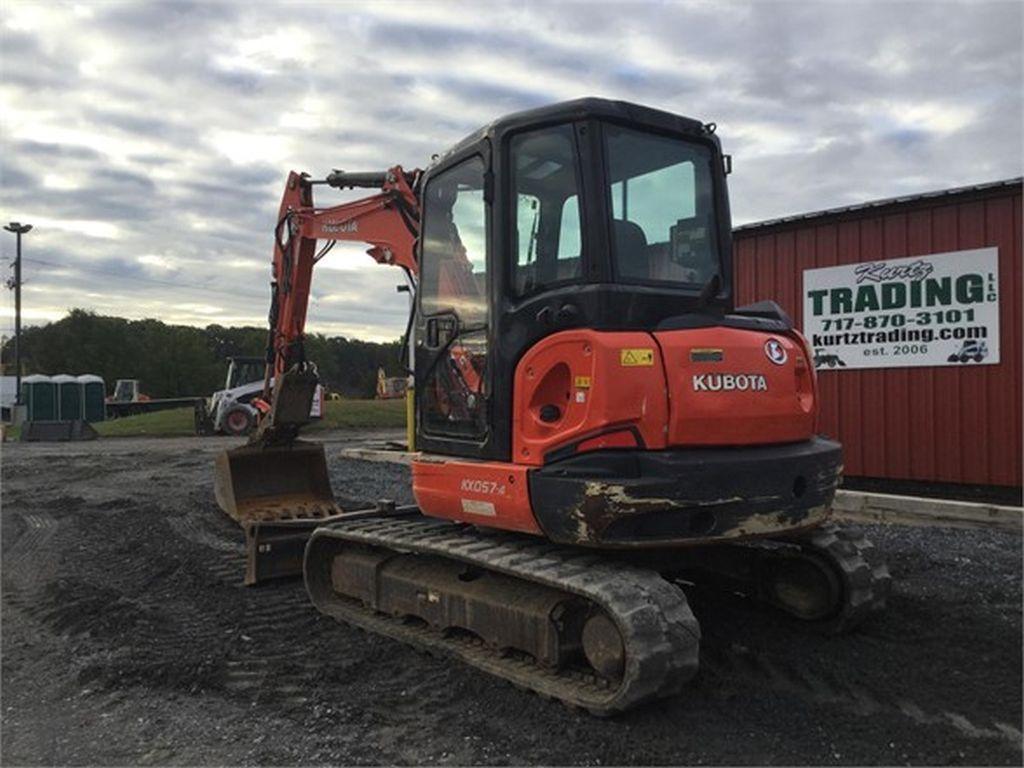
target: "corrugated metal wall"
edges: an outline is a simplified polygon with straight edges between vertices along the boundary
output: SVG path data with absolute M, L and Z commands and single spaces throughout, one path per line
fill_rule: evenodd
M 1001 364 L 983 366 L 819 371 L 822 400 L 821 431 L 843 442 L 847 476 L 1014 486 L 1022 485 L 1022 286 L 1021 183 L 923 197 L 785 222 L 739 228 L 735 234 L 736 305 L 773 298 L 788 311 L 802 329 L 802 270 L 878 259 L 895 258 L 994 246 L 999 248 Z

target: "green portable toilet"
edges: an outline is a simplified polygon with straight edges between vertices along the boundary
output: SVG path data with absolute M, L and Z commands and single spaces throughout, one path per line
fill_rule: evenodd
M 57 396 L 57 389 L 50 376 L 35 374 L 25 377 L 22 381 L 22 400 L 26 408 L 26 418 L 30 421 L 56 421 L 58 417 Z
M 101 377 L 91 374 L 84 374 L 76 377 L 81 388 L 84 418 L 88 422 L 99 422 L 105 420 L 105 382 Z
M 57 388 L 58 410 L 58 420 L 63 421 L 81 420 L 83 415 L 82 389 L 76 377 L 64 374 L 53 376 L 53 381 Z

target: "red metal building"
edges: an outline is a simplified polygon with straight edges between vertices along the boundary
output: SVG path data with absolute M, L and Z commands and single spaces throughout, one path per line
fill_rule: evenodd
M 1022 179 L 1018 179 L 874 202 L 746 225 L 735 229 L 734 260 L 737 304 L 774 298 L 803 329 L 803 270 L 883 259 L 933 254 L 993 246 L 998 248 L 999 290 L 1000 364 L 979 366 L 819 370 L 822 399 L 821 431 L 843 442 L 847 476 L 1006 486 L 1022 486 L 1022 279 Z

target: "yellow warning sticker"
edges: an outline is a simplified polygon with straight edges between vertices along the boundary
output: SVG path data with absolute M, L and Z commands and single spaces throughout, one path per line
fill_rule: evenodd
M 575 376 L 574 380 L 574 384 L 576 388 L 582 389 L 591 388 L 591 376 Z
M 653 366 L 654 356 L 652 348 L 628 348 L 620 350 L 620 365 L 626 367 L 634 367 Z

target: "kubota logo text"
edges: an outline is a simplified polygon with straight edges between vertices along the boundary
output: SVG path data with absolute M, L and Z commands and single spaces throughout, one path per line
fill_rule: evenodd
M 768 391 L 766 376 L 758 374 L 716 374 L 699 374 L 692 377 L 693 390 L 697 392 L 718 391 Z

